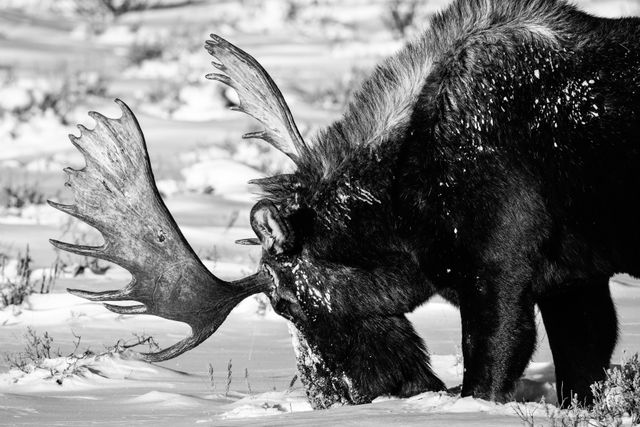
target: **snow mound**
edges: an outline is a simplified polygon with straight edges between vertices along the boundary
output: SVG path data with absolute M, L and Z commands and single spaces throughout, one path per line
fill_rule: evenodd
M 16 121 L 10 116 L 5 116 L 0 124 L 0 159 L 10 159 L 60 151 L 69 150 L 69 145 L 66 136 L 68 132 L 68 127 L 62 124 L 59 119 L 51 110 L 47 110 L 39 116 L 32 120 L 26 121 Z
M 191 85 L 181 88 L 178 95 L 181 105 L 172 113 L 172 118 L 176 120 L 191 121 L 204 121 L 228 117 L 233 113 L 227 107 L 226 100 L 221 97 L 219 87 L 210 84 L 208 85 Z
M 166 179 L 164 180 L 160 180 L 156 181 L 156 185 L 159 191 L 163 196 L 168 197 L 179 193 L 182 191 L 182 187 L 181 183 L 175 180 L 171 179 Z
M 0 374 L 0 391 L 28 393 L 59 391 L 61 387 L 69 391 L 100 389 L 111 387 L 117 388 L 126 387 L 147 387 L 152 384 L 157 387 L 173 388 L 173 384 L 169 382 L 157 382 L 158 377 L 171 379 L 183 375 L 177 372 L 131 358 L 133 353 L 126 352 L 122 353 L 110 352 L 97 355 L 74 355 L 41 359 L 36 366 L 31 364 L 20 369 L 12 368 L 9 372 Z
M 67 293 L 35 294 L 27 296 L 20 306 L 12 305 L 0 309 L 0 325 L 5 326 L 22 324 L 37 327 L 51 327 L 55 325 L 75 324 L 79 322 L 86 322 L 92 320 L 98 320 L 102 322 L 115 322 L 123 317 L 105 309 L 101 303 L 92 302 Z M 86 283 L 77 287 L 92 289 Z M 114 288 L 121 286 L 117 284 Z
M 48 205 L 38 204 L 31 204 L 20 208 L 0 208 L 0 224 L 15 225 L 51 225 L 60 227 L 69 222 L 68 215 L 55 209 Z
M 295 391 L 271 392 L 267 392 L 253 396 L 249 396 L 239 400 L 230 405 L 231 409 L 220 416 L 224 419 L 231 419 L 252 418 L 296 412 L 313 411 L 303 390 L 293 390 Z
M 460 413 L 483 412 L 502 412 L 506 409 L 505 405 L 501 405 L 496 403 L 470 397 L 465 397 L 453 396 L 438 392 L 426 392 L 407 399 L 398 401 L 402 405 L 404 410 L 439 413 Z M 380 401 L 376 400 L 373 404 Z
M 28 90 L 25 88 L 15 86 L 11 87 L 4 87 L 0 88 L 0 110 L 17 111 L 26 109 L 32 104 L 32 98 Z
M 182 394 L 162 392 L 154 390 L 129 400 L 127 403 L 134 404 L 139 404 L 150 405 L 161 408 L 191 408 L 201 406 L 207 403 L 206 400 Z

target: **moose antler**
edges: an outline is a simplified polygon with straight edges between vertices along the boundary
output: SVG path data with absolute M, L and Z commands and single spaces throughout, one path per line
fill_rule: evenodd
M 206 50 L 219 61 L 212 61 L 213 66 L 226 74 L 214 73 L 208 74 L 206 78 L 219 81 L 231 87 L 237 91 L 240 103 L 239 107 L 232 108 L 244 112 L 258 120 L 267 128 L 263 131 L 245 134 L 242 138 L 256 138 L 263 139 L 288 156 L 297 164 L 299 157 L 304 155 L 308 149 L 298 130 L 282 94 L 269 75 L 253 57 L 217 35 L 211 33 L 211 40 L 207 40 L 205 44 Z
M 68 178 L 66 186 L 71 188 L 75 197 L 75 204 L 65 205 L 49 201 L 50 205 L 87 223 L 100 231 L 105 243 L 96 247 L 69 244 L 54 240 L 49 241 L 57 248 L 77 254 L 99 258 L 118 264 L 128 270 L 133 276 L 131 281 L 124 289 L 101 292 L 68 289 L 70 293 L 94 301 L 115 301 L 134 300 L 143 304 L 130 306 L 104 305 L 111 311 L 124 314 L 151 314 L 190 324 L 193 335 L 170 347 L 155 353 L 142 354 L 147 361 L 160 361 L 175 357 L 196 346 L 213 334 L 234 307 L 247 296 L 269 290 L 273 279 L 263 271 L 234 282 L 222 281 L 209 272 L 188 244 L 162 200 L 155 185 L 144 138 L 137 121 L 130 109 L 121 100 L 116 100 L 123 113 L 119 119 L 110 119 L 94 112 L 88 113 L 97 123 L 95 129 L 89 130 L 79 124 L 81 137 L 70 136 L 71 143 L 84 155 L 86 166 L 79 170 L 65 168 Z

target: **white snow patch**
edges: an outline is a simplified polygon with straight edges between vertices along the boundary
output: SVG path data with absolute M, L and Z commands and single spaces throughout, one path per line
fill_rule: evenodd
M 28 205 L 21 208 L 8 208 L 0 209 L 0 224 L 15 225 L 50 225 L 61 226 L 69 221 L 68 215 L 48 205 Z
M 96 39 L 97 42 L 106 45 L 112 45 L 116 46 L 121 45 L 128 45 L 132 43 L 136 40 L 136 32 L 132 30 L 131 26 L 125 25 L 111 25 L 104 30 Z
M 179 156 L 180 160 L 185 163 L 193 163 L 202 162 L 208 160 L 224 159 L 228 159 L 230 155 L 229 151 L 224 149 L 217 146 L 208 146 L 195 150 L 184 153 L 180 153 Z
M 140 404 L 157 406 L 163 408 L 188 408 L 201 406 L 206 402 L 205 400 L 181 394 L 163 392 L 154 390 L 129 400 L 127 403 L 136 404 Z
M 202 191 L 208 188 L 212 189 L 214 194 L 232 200 L 244 201 L 249 202 L 253 200 L 248 181 L 252 179 L 263 178 L 264 174 L 248 166 L 240 164 L 231 160 L 223 159 L 218 159 L 197 163 L 181 171 L 185 179 L 185 187 L 190 190 Z
M 226 102 L 221 95 L 221 90 L 215 85 L 211 84 L 203 85 L 191 85 L 183 87 L 180 91 L 178 97 L 181 104 L 172 114 L 172 118 L 176 120 L 193 121 L 205 121 L 220 118 L 229 117 L 232 113 L 227 107 Z
M 178 193 L 182 191 L 183 187 L 182 183 L 175 180 L 169 179 L 164 180 L 160 180 L 156 181 L 156 185 L 160 193 L 167 197 Z
M 69 129 L 60 123 L 60 119 L 49 109 L 35 119 L 24 122 L 12 122 L 11 116 L 3 118 L 0 122 L 0 159 L 10 159 L 32 155 L 40 155 L 44 153 L 50 153 L 69 149 L 68 139 L 65 137 Z
M 33 100 L 28 90 L 24 88 L 16 86 L 0 87 L 0 111 L 3 110 L 14 111 L 27 109 L 31 104 Z
M 119 353 L 109 353 L 100 355 L 56 357 L 42 360 L 37 367 L 31 365 L 28 372 L 13 368 L 7 373 L 0 374 L 0 391 L 9 392 L 33 393 L 57 391 L 61 389 L 77 391 L 113 387 L 117 388 L 128 387 L 147 387 L 152 383 L 154 387 L 171 388 L 175 385 L 156 381 L 159 376 L 175 378 L 181 374 L 142 361 L 124 358 Z M 122 354 L 127 358 L 130 353 L 126 352 Z
M 285 413 L 312 411 L 311 407 L 307 400 L 306 395 L 303 390 L 293 390 L 295 391 L 271 392 L 267 392 L 253 396 L 249 396 L 239 400 L 230 405 L 233 409 L 223 413 L 221 417 L 226 419 L 251 418 L 275 415 L 279 415 Z

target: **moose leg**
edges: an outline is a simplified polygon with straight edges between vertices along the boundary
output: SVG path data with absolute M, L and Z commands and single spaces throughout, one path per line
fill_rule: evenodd
M 519 379 L 528 363 L 536 345 L 536 330 L 533 300 L 530 293 L 517 284 L 502 282 L 497 290 L 488 288 L 481 283 L 474 287 L 474 295 L 462 296 L 460 305 L 462 324 L 462 345 L 465 370 L 461 396 L 472 396 L 489 400 L 504 401 L 508 393 L 512 391 L 515 383 Z
M 582 403 L 591 404 L 593 397 L 589 386 L 594 382 L 604 379 L 617 338 L 618 329 L 615 308 L 612 301 L 608 284 L 609 278 L 605 276 L 563 284 L 561 292 L 545 298 L 538 302 L 548 337 L 555 365 L 558 400 L 564 406 L 570 403 L 572 396 L 577 394 L 578 400 Z

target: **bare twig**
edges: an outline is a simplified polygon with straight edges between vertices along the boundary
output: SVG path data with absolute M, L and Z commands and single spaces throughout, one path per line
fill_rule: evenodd
M 225 396 L 228 396 L 229 391 L 232 380 L 232 359 L 230 359 L 228 363 L 227 370 L 227 377 L 225 389 Z

